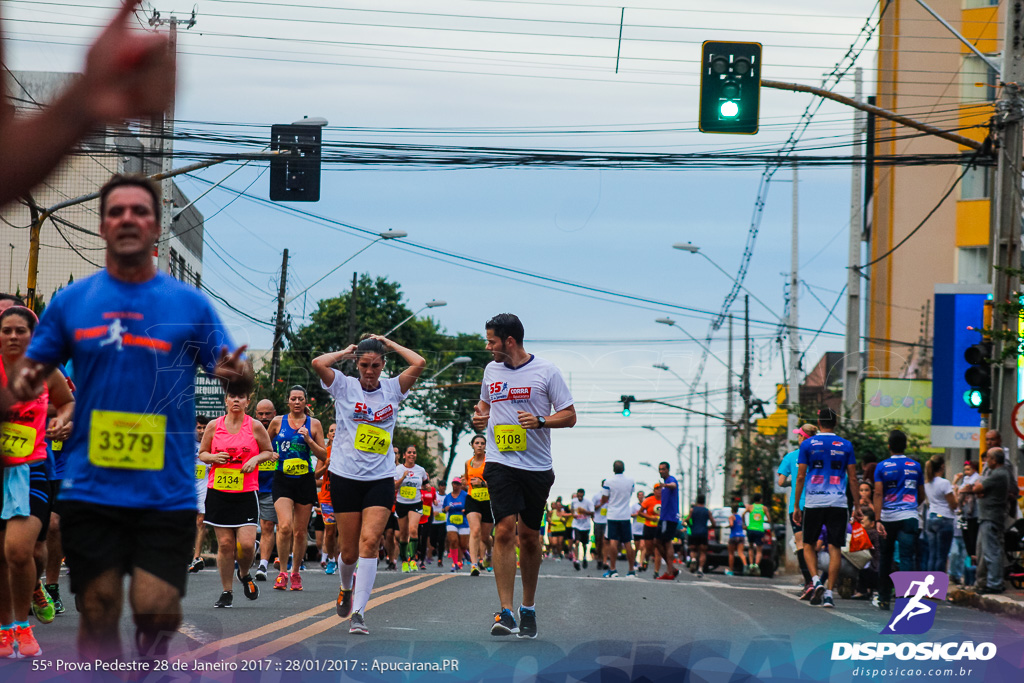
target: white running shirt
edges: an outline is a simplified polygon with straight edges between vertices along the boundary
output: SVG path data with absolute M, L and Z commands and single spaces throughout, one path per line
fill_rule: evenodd
M 606 480 L 600 496 L 608 495 L 607 508 L 607 520 L 622 521 L 628 521 L 631 517 L 631 504 L 635 499 L 635 481 L 624 474 L 615 474 Z
M 361 481 L 393 479 L 395 468 L 392 446 L 393 433 L 400 403 L 409 395 L 401 392 L 398 378 L 381 378 L 379 388 L 373 391 L 365 391 L 357 378 L 345 376 L 335 368 L 333 382 L 330 386 L 320 383 L 334 399 L 336 418 L 336 434 L 328 470 L 339 476 Z
M 573 405 L 574 401 L 561 373 L 552 363 L 532 355 L 531 359 L 521 366 L 514 369 L 502 363 L 492 362 L 486 366 L 482 382 L 480 400 L 490 405 L 490 417 L 487 429 L 487 461 L 529 471 L 546 471 L 552 469 L 551 436 L 549 428 L 524 430 L 518 423 L 518 411 L 524 411 L 533 415 L 546 417 Z
M 418 465 L 408 468 L 404 465 L 397 465 L 394 470 L 394 478 L 396 481 L 402 478 L 405 471 L 410 473 L 401 484 L 396 496 L 396 502 L 407 504 L 411 504 L 421 502 L 422 498 L 420 490 L 422 482 L 428 478 L 428 476 L 424 468 Z M 408 487 L 413 487 L 414 497 L 410 498 L 406 497 L 403 493 L 409 493 Z
M 588 515 L 578 517 L 574 515 L 572 523 L 572 528 L 582 531 L 589 531 L 592 527 L 592 518 Z M 575 513 L 577 511 L 593 512 L 594 510 L 592 503 L 584 497 L 584 500 L 579 500 L 574 496 L 571 501 L 571 510 Z

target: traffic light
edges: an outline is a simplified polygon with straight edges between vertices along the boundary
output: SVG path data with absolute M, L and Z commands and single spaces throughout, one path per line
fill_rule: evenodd
M 270 166 L 270 200 L 275 201 L 290 201 L 313 202 L 320 200 L 321 155 L 322 129 L 320 125 L 289 124 L 277 124 L 272 126 L 271 135 L 271 150 L 289 152 L 272 158 Z
M 631 410 L 630 406 L 632 402 L 636 400 L 634 396 L 630 395 L 620 395 L 620 400 L 623 404 L 622 415 L 625 417 L 629 417 L 631 414 Z
M 982 413 L 991 413 L 991 396 L 992 376 L 990 359 L 992 354 L 992 343 L 983 341 L 967 348 L 964 352 L 964 358 L 970 364 L 963 376 L 969 387 L 964 396 L 964 401 L 971 407 Z
M 758 133 L 759 93 L 761 77 L 761 43 L 705 41 L 702 48 L 702 61 L 699 124 L 700 132 L 711 133 L 753 134 Z

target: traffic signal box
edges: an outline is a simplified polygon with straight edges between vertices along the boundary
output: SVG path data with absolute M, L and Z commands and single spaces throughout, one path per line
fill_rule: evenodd
M 631 414 L 631 403 L 636 400 L 634 396 L 630 395 L 623 395 L 619 397 L 623 405 L 622 414 L 625 417 L 629 417 Z
M 991 342 L 983 341 L 965 349 L 964 358 L 970 364 L 963 376 L 969 387 L 964 396 L 965 402 L 971 407 L 976 409 L 981 413 L 987 414 L 991 412 L 992 367 L 991 360 L 993 348 Z
M 761 77 L 761 57 L 762 47 L 761 43 L 743 42 L 704 41 L 702 49 L 699 130 L 705 133 L 754 134 L 758 133 L 759 103 L 759 93 Z
M 271 131 L 271 151 L 288 152 L 272 158 L 270 166 L 270 200 L 275 201 L 317 202 L 320 198 L 321 150 L 322 128 L 318 125 L 274 124 Z

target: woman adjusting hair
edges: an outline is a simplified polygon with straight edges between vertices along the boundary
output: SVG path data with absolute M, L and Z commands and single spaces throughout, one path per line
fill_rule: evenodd
M 427 364 L 422 356 L 382 336 L 371 335 L 339 352 L 323 354 L 312 361 L 312 365 L 335 404 L 337 432 L 328 473 L 340 544 L 340 572 L 341 584 L 337 601 L 337 612 L 342 619 L 351 617 L 350 633 L 368 634 L 363 615 L 376 575 L 379 541 L 395 503 L 395 462 L 392 443 L 398 409 Z M 395 352 L 410 366 L 396 378 L 381 378 L 387 351 Z M 354 358 L 359 378 L 348 377 L 332 367 L 336 363 Z

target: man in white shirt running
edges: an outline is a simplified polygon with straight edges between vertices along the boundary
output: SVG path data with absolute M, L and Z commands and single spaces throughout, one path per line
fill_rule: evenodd
M 490 492 L 495 536 L 493 555 L 494 576 L 501 608 L 495 615 L 490 634 L 498 636 L 516 634 L 520 637 L 535 638 L 537 634 L 535 596 L 542 552 L 540 532 L 545 505 L 554 479 L 550 429 L 574 427 L 576 420 L 573 398 L 558 367 L 523 350 L 524 327 L 515 315 L 504 313 L 495 316 L 486 323 L 486 348 L 495 360 L 485 367 L 480 396 L 473 419 L 474 429 L 485 431 L 487 446 L 484 476 Z M 515 546 L 518 529 L 519 558 L 523 587 L 523 596 L 518 627 L 511 610 L 514 595 L 516 568 Z

